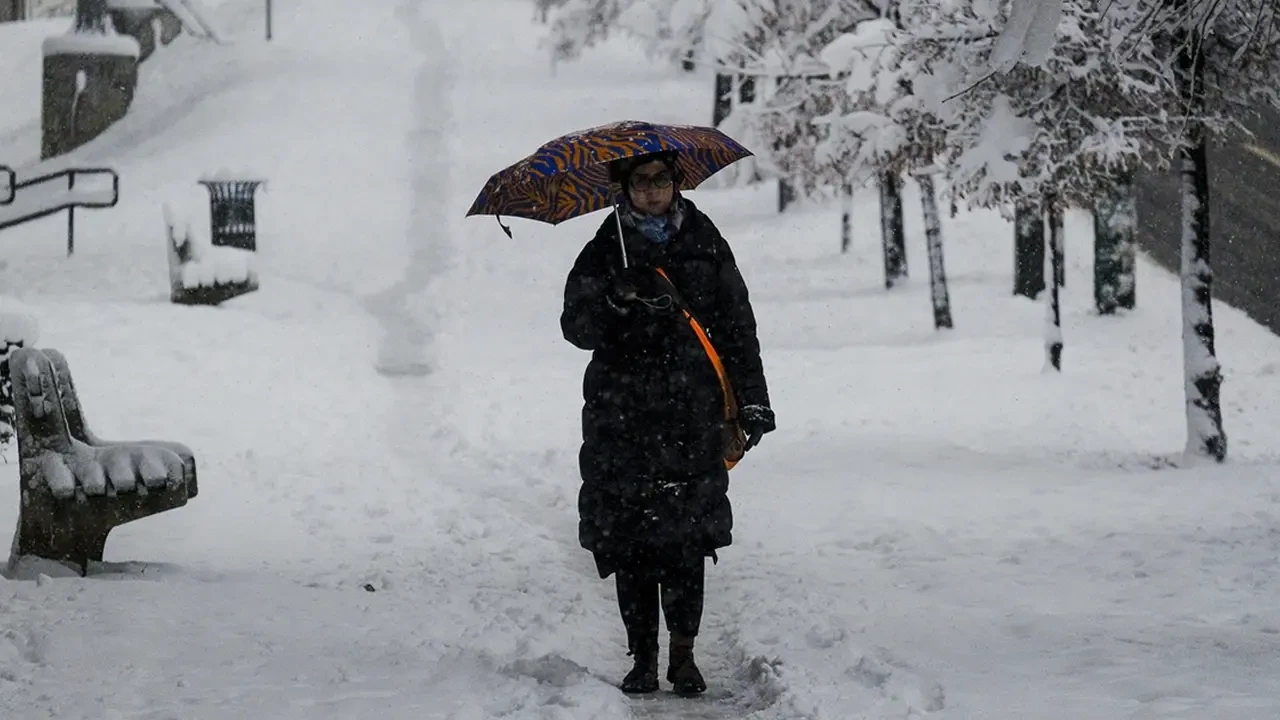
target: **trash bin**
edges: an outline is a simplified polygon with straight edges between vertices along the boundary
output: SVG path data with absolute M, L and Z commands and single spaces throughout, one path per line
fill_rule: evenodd
M 258 187 L 266 182 L 259 180 L 199 180 L 210 192 L 211 212 L 211 245 L 216 246 L 227 246 L 253 252 L 256 248 L 255 194 Z

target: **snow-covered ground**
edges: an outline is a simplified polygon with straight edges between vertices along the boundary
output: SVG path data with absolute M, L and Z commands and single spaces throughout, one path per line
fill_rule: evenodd
M 508 240 L 492 219 L 461 217 L 486 177 L 558 133 L 625 117 L 704 123 L 710 111 L 710 79 L 650 66 L 635 47 L 615 42 L 551 74 L 524 0 L 276 4 L 276 41 L 260 43 L 261 2 L 224 0 L 213 17 L 234 44 L 223 48 L 182 40 L 144 70 L 140 97 L 127 119 L 69 159 L 110 163 L 122 170 L 122 205 L 82 217 L 75 257 L 66 259 L 57 220 L 0 233 L 0 294 L 19 297 L 40 322 L 40 344 L 66 352 L 94 430 L 106 437 L 166 437 L 190 444 L 200 461 L 201 493 L 186 507 L 115 530 L 93 576 L 0 580 L 0 718 L 715 718 L 1268 718 L 1280 715 L 1279 434 L 1280 341 L 1231 308 L 1216 307 L 1232 461 L 1224 467 L 1169 466 L 1183 439 L 1177 284 L 1142 262 L 1136 312 L 1112 319 L 1092 315 L 1086 218 L 1070 217 L 1063 374 L 1043 372 L 1043 307 L 1011 296 L 1010 228 L 986 213 L 943 220 L 956 331 L 932 331 L 917 195 L 907 190 L 911 283 L 889 294 L 882 289 L 873 197 L 859 197 L 854 253 L 840 255 L 836 211 L 812 207 L 774 216 L 768 188 L 694 193 L 730 238 L 753 293 L 779 427 L 734 473 L 735 543 L 711 570 L 700 655 L 713 690 L 700 700 L 629 699 L 612 687 L 629 666 L 612 590 L 576 543 L 576 460 L 583 354 L 560 339 L 557 319 L 564 274 L 600 215 L 551 227 L 515 220 Z M 161 203 L 186 204 L 197 228 L 208 221 L 198 177 L 227 166 L 271 181 L 260 201 L 261 290 L 214 309 L 169 306 Z M 0 528 L 15 522 L 17 466 L 0 465 L 10 496 L 0 504 Z M 386 377 L 376 367 L 429 367 L 429 375 Z

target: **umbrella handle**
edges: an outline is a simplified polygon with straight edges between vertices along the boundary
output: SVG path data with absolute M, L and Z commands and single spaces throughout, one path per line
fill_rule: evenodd
M 622 257 L 622 265 L 623 269 L 627 269 L 629 265 L 628 257 L 623 234 L 623 228 L 620 217 L 620 210 L 616 202 L 614 204 L 615 218 L 617 225 L 619 244 Z

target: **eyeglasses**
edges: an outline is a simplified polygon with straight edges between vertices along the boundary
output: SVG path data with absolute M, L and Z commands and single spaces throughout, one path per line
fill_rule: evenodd
M 629 183 L 630 187 L 635 190 L 664 189 L 671 187 L 674 180 L 672 173 L 669 171 L 662 171 L 652 175 L 644 175 L 636 174 L 631 176 Z

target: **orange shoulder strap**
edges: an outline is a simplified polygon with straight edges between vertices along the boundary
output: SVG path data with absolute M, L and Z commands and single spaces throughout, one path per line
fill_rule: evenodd
M 736 420 L 738 412 L 736 396 L 720 357 L 701 324 L 681 302 L 680 310 L 693 330 L 711 363 L 718 377 L 723 392 L 726 417 L 731 420 Z M 655 269 L 666 281 L 674 286 L 666 272 L 660 267 Z

